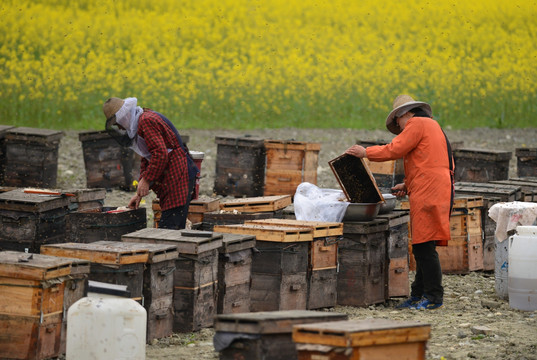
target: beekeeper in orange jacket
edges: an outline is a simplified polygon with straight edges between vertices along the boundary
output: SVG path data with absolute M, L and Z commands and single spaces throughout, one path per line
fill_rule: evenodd
M 412 251 L 416 261 L 416 275 L 411 287 L 411 297 L 400 304 L 397 308 L 434 309 L 441 307 L 443 303 L 442 271 L 436 249 L 437 245 L 446 245 L 450 237 L 450 215 L 453 202 L 453 176 L 454 166 L 449 141 L 438 123 L 432 119 L 432 110 L 430 105 L 424 102 L 416 101 L 408 95 L 400 95 L 393 101 L 393 108 L 386 120 L 386 125 L 389 131 L 397 135 L 390 144 L 379 146 L 371 146 L 366 149 L 358 144 L 346 149 L 346 153 L 361 158 L 365 157 L 371 161 L 384 161 L 404 158 L 405 182 L 392 187 L 392 192 L 399 197 L 408 195 L 410 204 Z

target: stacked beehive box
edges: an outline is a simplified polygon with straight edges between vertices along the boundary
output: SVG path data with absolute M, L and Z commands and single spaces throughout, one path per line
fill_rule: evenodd
M 6 152 L 5 137 L 5 133 L 9 130 L 14 128 L 14 126 L 2 125 L 0 125 L 0 186 L 4 186 L 4 177 L 6 161 Z
M 222 240 L 222 245 L 219 249 L 218 270 L 218 282 L 217 313 L 220 314 L 250 312 L 250 299 L 251 269 L 253 253 L 256 239 L 254 235 L 230 234 L 224 232 Z
M 100 241 L 93 244 L 107 245 L 131 251 L 148 251 L 148 258 L 143 271 L 143 286 L 142 290 L 143 300 L 143 305 L 147 312 L 147 328 L 146 332 L 147 342 L 156 339 L 163 338 L 169 336 L 173 333 L 173 288 L 175 265 L 176 260 L 178 257 L 178 251 L 175 245 L 169 244 L 140 243 L 134 242 L 122 242 Z
M 205 214 L 209 212 L 213 212 L 219 210 L 219 199 L 207 198 L 191 200 L 189 207 L 189 211 L 187 216 L 189 221 L 193 224 L 198 224 L 203 222 Z M 159 223 L 162 215 L 162 211 L 160 206 L 160 202 L 158 198 L 157 198 L 152 201 L 152 207 L 154 218 L 154 227 L 157 228 L 159 227 Z
M 247 359 L 263 359 L 286 360 L 297 359 L 297 352 L 292 337 L 293 326 L 297 324 L 304 324 L 346 320 L 348 315 L 339 313 L 302 310 L 290 310 L 288 311 L 256 312 L 251 313 L 218 315 L 215 320 L 215 333 L 214 340 L 215 348 L 219 353 L 221 360 Z
M 512 156 L 512 152 L 493 150 L 462 148 L 452 150 L 455 163 L 455 181 L 486 182 L 493 180 L 504 180 L 508 179 L 509 171 L 509 163 Z
M 398 297 L 409 296 L 410 291 L 409 286 L 409 264 L 408 241 L 408 223 L 410 220 L 409 212 L 405 210 L 399 210 L 386 214 L 382 214 L 377 217 L 388 220 L 389 230 L 386 249 L 387 251 L 388 271 L 387 292 L 387 297 Z
M 173 298 L 174 320 L 173 332 L 188 332 L 194 331 L 213 326 L 213 319 L 216 314 L 216 301 L 218 280 L 218 250 L 222 245 L 222 235 L 210 232 L 191 230 L 175 230 L 147 228 L 122 236 L 122 241 L 129 242 L 135 242 L 165 244 L 172 244 L 177 248 L 179 255 L 175 262 Z
M 233 225 L 218 225 L 214 227 L 214 231 L 225 233 L 229 233 L 253 235 L 256 237 L 256 247 L 258 251 L 254 255 L 252 266 L 251 301 L 251 311 L 306 310 L 307 300 L 307 288 L 308 256 L 310 243 L 313 239 L 313 232 L 311 228 L 246 223 Z
M 515 155 L 517 159 L 517 176 L 522 178 L 526 177 L 533 178 L 537 178 L 537 148 L 515 148 Z
M 265 153 L 264 140 L 259 138 L 245 136 L 243 137 L 236 137 L 218 136 L 214 139 L 217 146 L 216 175 L 214 189 L 215 194 L 227 196 L 239 196 L 257 197 L 263 195 L 266 162 Z
M 440 246 L 436 247 L 443 273 L 450 274 L 466 274 L 472 271 L 484 270 L 483 261 L 485 251 L 483 248 L 483 229 L 482 224 L 483 198 L 480 196 L 464 195 L 456 195 L 453 206 L 453 210 L 450 219 L 450 231 L 451 239 L 446 246 Z M 410 266 L 410 270 L 415 270 L 415 261 L 411 255 Z M 412 254 L 411 241 L 412 235 L 410 232 L 409 239 L 409 253 Z M 402 202 L 401 207 L 408 210 L 409 202 Z
M 344 222 L 343 239 L 339 243 L 339 271 L 337 279 L 337 301 L 338 305 L 365 306 L 384 302 L 387 298 L 388 264 L 386 254 L 386 246 L 389 228 L 389 223 L 387 219 L 378 218 L 368 222 Z
M 60 196 L 41 196 L 37 194 L 26 193 L 21 189 L 17 189 L 0 193 L 0 249 L 4 250 L 25 251 L 33 253 L 39 253 L 41 244 L 57 243 L 64 242 L 66 235 L 65 221 L 68 213 L 69 198 Z
M 143 273 L 144 267 L 148 260 L 149 254 L 148 249 L 125 249 L 108 243 L 100 244 L 98 242 L 90 243 L 71 243 L 41 245 L 41 253 L 47 255 L 81 259 L 91 261 L 91 266 L 89 280 L 120 285 L 126 285 L 131 294 L 131 298 L 139 303 L 143 303 Z
M 23 127 L 16 127 L 18 128 L 9 129 L 5 134 L 6 157 L 5 162 L 4 184 L 8 186 L 20 187 L 29 186 L 52 188 L 56 187 L 58 164 L 58 153 L 60 141 L 64 132 L 53 130 Z
M 88 262 L 56 257 L 12 251 L 2 251 L 0 255 L 0 294 L 0 333 L 0 357 L 4 359 L 28 359 L 37 360 L 58 357 L 65 350 L 65 334 L 66 328 L 65 317 L 68 306 L 83 296 L 86 277 L 90 267 Z
M 425 359 L 427 342 L 430 337 L 431 326 L 418 321 L 401 321 L 385 319 L 365 319 L 294 325 L 292 336 L 298 350 L 298 359 L 302 360 L 333 359 L 343 360 L 366 359 Z
M 264 144 L 266 152 L 266 163 L 264 193 L 265 196 L 275 195 L 294 194 L 298 185 L 303 182 L 308 182 L 313 184 L 317 184 L 317 178 L 318 156 L 320 149 L 320 144 L 294 141 L 269 140 L 265 140 Z
M 303 221 L 284 219 L 268 219 L 266 220 L 257 220 L 244 222 L 247 224 L 261 224 L 307 228 L 313 229 L 313 239 L 309 247 L 307 282 L 307 301 L 306 308 L 309 310 L 335 306 L 337 294 L 336 287 L 337 282 L 338 248 L 338 242 L 341 238 L 343 234 L 343 223 L 327 222 Z
M 78 211 L 100 211 L 104 205 L 104 201 L 106 194 L 106 189 L 102 188 L 94 188 L 92 189 L 84 189 L 66 190 L 65 192 L 74 195 L 70 197 L 69 196 L 70 202 L 69 208 L 71 212 Z
M 221 210 L 204 213 L 202 228 L 205 230 L 212 230 L 215 225 L 220 225 L 241 224 L 249 220 L 255 220 L 281 217 L 283 209 L 291 204 L 292 200 L 290 195 L 278 195 L 274 196 L 266 196 L 243 198 L 221 200 L 219 206 Z
M 83 155 L 85 167 L 87 188 L 119 188 L 127 190 L 135 190 L 133 181 L 138 179 L 140 170 L 140 156 L 130 149 L 121 146 L 105 131 L 89 131 L 79 133 L 79 139 L 82 144 Z

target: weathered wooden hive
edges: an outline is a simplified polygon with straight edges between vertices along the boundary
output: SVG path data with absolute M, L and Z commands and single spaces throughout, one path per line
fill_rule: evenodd
M 298 185 L 303 182 L 308 182 L 313 184 L 317 184 L 318 155 L 321 147 L 319 143 L 311 143 L 288 140 L 265 140 L 266 162 L 264 196 L 277 195 L 294 194 Z
M 21 187 L 29 186 L 51 188 L 56 187 L 58 166 L 58 153 L 60 141 L 64 134 L 60 131 L 54 130 L 24 127 L 19 127 L 7 130 L 4 137 L 6 152 L 4 181 L 4 185 L 8 186 Z
M 286 311 L 276 311 L 218 315 L 215 320 L 215 333 L 214 340 L 215 348 L 219 353 L 221 360 L 247 359 L 261 359 L 290 360 L 297 359 L 297 351 L 292 339 L 293 326 L 297 324 L 304 324 L 322 322 L 346 320 L 348 315 L 332 312 L 327 312 L 303 310 L 290 310 Z
M 147 228 L 123 236 L 121 241 L 130 242 L 135 242 L 165 244 L 176 246 L 179 255 L 175 263 L 173 296 L 174 318 L 174 332 L 188 332 L 195 331 L 212 326 L 216 312 L 216 303 L 218 280 L 218 250 L 222 245 L 222 234 L 204 231 L 190 230 L 175 230 Z
M 22 188 L 0 193 L 0 249 L 35 253 L 39 253 L 41 244 L 59 243 L 65 241 L 66 235 L 66 217 L 69 211 L 69 198 L 60 196 L 42 196 L 37 194 L 25 193 Z
M 235 196 L 239 197 L 243 196 L 254 197 L 263 195 L 265 175 L 265 163 L 266 165 L 264 140 L 259 138 L 246 136 L 242 137 L 236 137 L 218 136 L 214 138 L 217 145 L 216 176 L 214 187 L 214 192 L 219 195 L 228 196 Z
M 493 180 L 504 180 L 508 179 L 509 173 L 509 163 L 512 156 L 512 152 L 496 150 L 475 149 L 465 148 L 453 149 L 453 156 L 455 164 L 455 173 L 454 177 L 455 181 L 482 182 L 487 182 Z
M 4 125 L 0 125 L 0 186 L 4 186 L 4 177 L 6 162 L 6 152 L 5 137 L 5 133 L 9 130 L 14 128 L 14 126 Z

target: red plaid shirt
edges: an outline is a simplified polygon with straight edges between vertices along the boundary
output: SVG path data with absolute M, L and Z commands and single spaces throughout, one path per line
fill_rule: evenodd
M 166 123 L 154 111 L 144 108 L 143 114 L 139 117 L 138 130 L 137 134 L 144 139 L 151 155 L 150 161 L 142 157 L 141 164 L 140 179 L 144 178 L 153 184 L 149 187 L 156 193 L 159 199 L 160 206 L 163 211 L 184 205 L 187 201 L 188 189 L 188 179 L 187 160 L 185 151 L 181 148 L 177 139 L 174 133 Z M 174 149 L 168 153 L 168 149 Z

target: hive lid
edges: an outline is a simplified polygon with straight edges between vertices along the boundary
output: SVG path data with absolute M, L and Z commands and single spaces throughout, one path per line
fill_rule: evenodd
M 355 347 L 415 342 L 427 341 L 430 337 L 431 325 L 415 321 L 404 321 L 385 319 L 365 319 L 363 320 L 348 320 L 309 324 L 301 324 L 293 326 L 293 341 L 297 343 L 303 343 L 327 345 L 341 347 Z
M 74 258 L 89 260 L 93 263 L 116 265 L 123 265 L 137 263 L 147 263 L 149 256 L 149 252 L 145 249 L 126 249 L 116 244 L 77 243 L 72 243 L 52 244 L 42 245 L 40 250 L 41 254 Z
M 343 154 L 334 159 L 330 160 L 329 164 L 336 178 L 349 202 L 354 203 L 376 203 L 384 200 L 383 196 L 378 187 L 375 180 L 364 159 L 347 154 Z
M 256 238 L 254 235 L 244 234 L 222 233 L 223 238 L 222 247 L 218 249 L 220 253 L 229 253 L 246 249 L 250 249 L 254 247 L 256 242 Z
M 104 139 L 105 140 L 114 140 L 106 130 L 102 130 L 100 131 L 87 131 L 79 133 L 79 140 L 82 142 L 100 140 Z
M 122 249 L 136 251 L 140 250 L 148 252 L 148 259 L 147 263 L 156 263 L 168 260 L 172 260 L 178 258 L 179 254 L 175 245 L 171 244 L 142 243 L 135 242 L 102 241 L 97 241 L 92 244 L 103 245 L 108 245 L 116 247 Z
M 15 126 L 7 125 L 0 125 L 0 140 L 4 138 L 5 137 L 5 133 L 9 130 L 15 128 Z
M 68 207 L 70 200 L 66 197 L 60 196 L 42 195 L 30 193 L 25 193 L 22 188 L 0 193 L 0 209 L 5 210 L 31 212 L 42 212 L 63 207 Z
M 50 142 L 59 141 L 64 135 L 62 131 L 57 130 L 36 128 L 24 127 L 17 127 L 6 131 L 5 138 L 11 140 L 16 140 L 38 142 Z
M 264 148 L 264 139 L 258 137 L 254 137 L 246 135 L 238 137 L 226 136 L 215 136 L 215 143 L 218 145 L 223 145 L 239 147 L 243 147 Z
M 231 199 L 223 201 L 220 201 L 220 209 L 226 211 L 235 211 L 247 213 L 264 212 L 281 210 L 291 204 L 292 200 L 290 195 L 275 195 L 273 196 L 266 196 L 242 198 Z
M 72 273 L 71 264 L 77 260 L 61 257 L 50 256 L 41 254 L 36 254 L 13 251 L 0 251 L 0 276 L 4 277 L 33 280 L 48 280 L 68 275 L 75 274 L 80 273 L 77 266 L 75 273 Z M 89 265 L 86 272 L 89 272 Z
M 225 233 L 229 233 L 253 235 L 256 237 L 256 241 L 283 242 L 292 242 L 313 241 L 313 229 L 306 227 L 292 227 L 280 225 L 274 225 L 250 223 L 243 224 L 219 225 L 214 226 L 214 231 Z
M 293 325 L 299 324 L 321 322 L 343 320 L 349 318 L 346 314 L 331 312 L 304 310 L 286 310 L 282 311 L 274 311 L 258 312 L 217 315 L 215 319 L 215 331 L 261 334 L 291 333 Z
M 320 151 L 321 146 L 320 143 L 311 143 L 292 140 L 277 140 L 267 139 L 264 143 L 266 149 L 279 149 L 285 151 L 289 150 L 310 151 Z
M 165 243 L 175 245 L 180 254 L 197 254 L 216 249 L 222 247 L 222 234 L 207 231 L 193 230 L 177 230 L 154 228 L 146 228 L 138 231 L 122 235 L 122 241 L 129 242 Z
M 491 161 L 506 160 L 510 160 L 512 156 L 512 152 L 508 151 L 487 149 L 465 148 L 459 148 L 453 150 L 453 156 L 455 159 L 460 158 L 469 158 L 475 160 L 486 160 Z
M 343 235 L 343 223 L 335 222 L 306 221 L 290 219 L 284 219 L 270 218 L 272 219 L 267 219 L 249 220 L 245 221 L 245 224 L 254 224 L 277 225 L 295 227 L 309 228 L 313 230 L 313 238 L 337 236 Z

